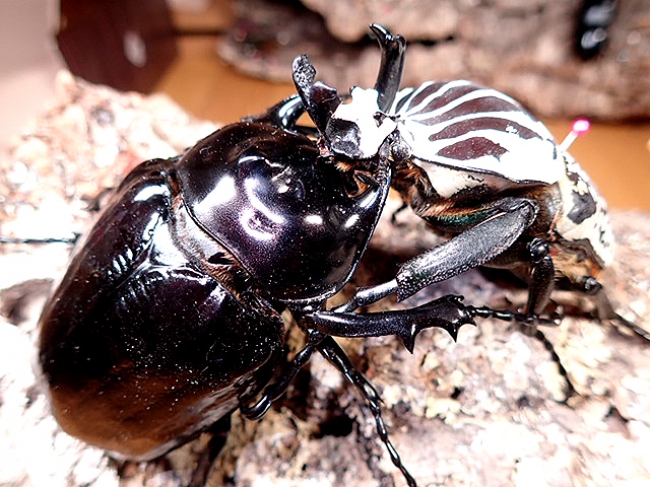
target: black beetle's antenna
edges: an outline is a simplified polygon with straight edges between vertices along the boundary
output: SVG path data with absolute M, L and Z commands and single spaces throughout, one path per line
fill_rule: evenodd
M 0 236 L 0 244 L 22 244 L 33 245 L 44 244 L 61 243 L 70 245 L 74 245 L 79 239 L 80 235 L 76 233 L 69 237 L 57 237 L 35 238 L 28 238 L 12 237 Z
M 380 68 L 375 86 L 375 90 L 379 93 L 378 103 L 382 111 L 387 112 L 393 104 L 400 85 L 404 62 L 406 46 L 405 39 L 400 35 L 395 36 L 382 26 L 375 23 L 370 26 L 371 31 L 375 36 L 380 46 L 382 55 Z

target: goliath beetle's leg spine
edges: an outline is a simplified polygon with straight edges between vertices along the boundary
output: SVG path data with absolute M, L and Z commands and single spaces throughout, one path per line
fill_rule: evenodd
M 414 258 L 402 265 L 396 277 L 398 285 L 398 300 L 403 300 L 431 284 L 449 279 L 470 269 L 484 264 L 510 248 L 537 217 L 537 204 L 527 199 L 508 198 L 497 202 L 491 209 L 491 217 L 473 226 L 442 244 Z
M 409 487 L 417 487 L 417 483 L 403 464 L 397 451 L 390 440 L 383 418 L 380 405 L 381 399 L 375 389 L 355 367 L 345 353 L 335 341 L 332 337 L 327 337 L 318 346 L 320 353 L 342 373 L 350 383 L 354 385 L 366 400 L 375 419 L 377 432 L 381 440 L 384 444 L 391 458 L 392 463 L 400 470 Z

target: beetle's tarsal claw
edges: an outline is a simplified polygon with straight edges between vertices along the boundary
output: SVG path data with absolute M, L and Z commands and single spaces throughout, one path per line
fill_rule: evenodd
M 264 396 L 255 404 L 251 406 L 247 406 L 241 405 L 240 408 L 241 413 L 249 420 L 258 420 L 262 418 L 268 411 L 271 407 L 272 403 L 267 396 Z
M 442 328 L 447 331 L 454 341 L 457 341 L 459 329 L 466 324 L 475 325 L 472 315 L 466 309 L 462 302 L 462 296 L 447 295 L 418 307 L 411 310 L 410 315 L 411 321 L 409 327 L 405 327 L 403 331 L 399 336 L 406 349 L 413 354 L 414 345 L 416 337 L 422 330 L 434 327 Z
M 414 352 L 415 338 L 420 330 L 412 328 L 412 332 L 409 334 L 405 333 L 398 335 L 399 338 L 404 347 L 412 354 Z

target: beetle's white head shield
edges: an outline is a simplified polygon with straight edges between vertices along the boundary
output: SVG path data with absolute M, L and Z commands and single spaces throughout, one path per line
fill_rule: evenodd
M 379 93 L 374 89 L 366 89 L 354 86 L 351 91 L 351 99 L 346 103 L 341 103 L 331 117 L 326 130 L 326 137 L 331 150 L 336 153 L 355 159 L 368 159 L 374 157 L 385 140 L 397 127 L 396 122 L 381 110 L 378 103 Z

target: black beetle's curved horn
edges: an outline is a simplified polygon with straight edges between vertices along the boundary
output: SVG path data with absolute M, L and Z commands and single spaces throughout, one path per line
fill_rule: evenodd
M 380 68 L 375 88 L 379 94 L 378 102 L 382 111 L 387 111 L 393 103 L 400 85 L 404 62 L 406 42 L 404 38 L 400 35 L 395 36 L 385 28 L 379 24 L 374 23 L 369 27 L 375 36 L 381 48 L 382 56 Z
M 301 55 L 294 60 L 292 69 L 293 73 L 293 80 L 302 101 L 308 113 L 318 129 L 323 133 L 333 113 L 341 102 L 336 89 L 321 82 L 314 83 L 316 72 L 307 55 Z

